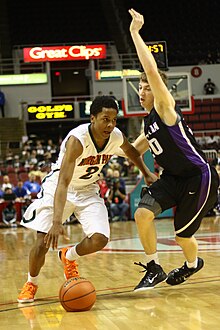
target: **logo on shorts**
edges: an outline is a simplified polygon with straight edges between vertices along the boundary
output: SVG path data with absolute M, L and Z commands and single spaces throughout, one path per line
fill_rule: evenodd
M 189 194 L 192 195 L 196 193 L 195 191 L 190 191 Z

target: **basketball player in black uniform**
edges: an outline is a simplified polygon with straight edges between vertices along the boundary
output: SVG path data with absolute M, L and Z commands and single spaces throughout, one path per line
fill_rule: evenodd
M 163 169 L 161 177 L 149 187 L 142 190 L 142 196 L 135 214 L 135 219 L 140 239 L 146 254 L 146 265 L 138 263 L 146 272 L 139 284 L 135 287 L 135 291 L 148 289 L 165 280 L 170 285 L 180 284 L 203 267 L 204 261 L 197 256 L 198 252 L 198 246 L 194 234 L 198 229 L 203 218 L 214 205 L 217 199 L 217 190 L 219 183 L 217 172 L 208 163 L 204 154 L 197 143 L 192 132 L 185 122 L 180 109 L 175 104 L 175 100 L 167 89 L 165 73 L 159 71 L 152 55 L 139 33 L 144 21 L 143 16 L 131 8 L 129 12 L 132 18 L 130 32 L 140 61 L 144 70 L 139 83 L 139 92 L 140 104 L 148 112 L 144 124 L 144 131 L 133 144 L 143 154 L 146 150 L 150 149 L 156 161 Z M 157 253 L 157 239 L 154 218 L 163 211 L 172 207 L 176 208 L 174 219 L 175 239 L 183 251 L 186 261 L 182 267 L 174 269 L 167 275 L 160 266 Z

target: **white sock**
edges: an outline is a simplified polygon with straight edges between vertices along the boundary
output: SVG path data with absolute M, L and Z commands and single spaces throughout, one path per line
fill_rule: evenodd
M 67 259 L 73 261 L 71 260 L 75 260 L 79 258 L 80 257 L 77 253 L 76 250 L 76 246 L 78 245 L 76 245 L 67 250 L 66 255 L 66 257 Z
M 190 268 L 197 268 L 198 263 L 198 259 L 197 257 L 195 261 L 191 263 L 187 261 L 186 262 L 187 267 Z
M 39 284 L 38 283 L 38 276 L 34 277 L 31 276 L 29 272 L 28 275 L 28 282 L 30 282 L 34 284 L 35 285 Z
M 158 253 L 157 252 L 155 253 L 150 255 L 146 255 L 147 259 L 147 263 L 151 262 L 152 260 L 156 261 L 154 262 L 159 265 L 160 263 L 159 262 Z

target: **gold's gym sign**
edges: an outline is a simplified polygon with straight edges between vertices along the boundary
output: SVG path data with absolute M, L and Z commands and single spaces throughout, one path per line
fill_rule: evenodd
M 43 120 L 52 120 L 57 119 L 61 120 L 69 118 L 73 119 L 74 117 L 74 107 L 73 103 L 63 103 L 61 104 L 41 104 L 29 105 L 27 106 L 28 120 L 42 121 Z

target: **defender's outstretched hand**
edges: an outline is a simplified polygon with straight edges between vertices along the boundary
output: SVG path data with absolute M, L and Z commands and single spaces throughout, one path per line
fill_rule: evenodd
M 130 32 L 138 32 L 142 27 L 144 23 L 144 19 L 143 15 L 139 14 L 138 12 L 133 9 L 129 9 L 129 12 L 132 17 L 132 21 L 130 25 Z

